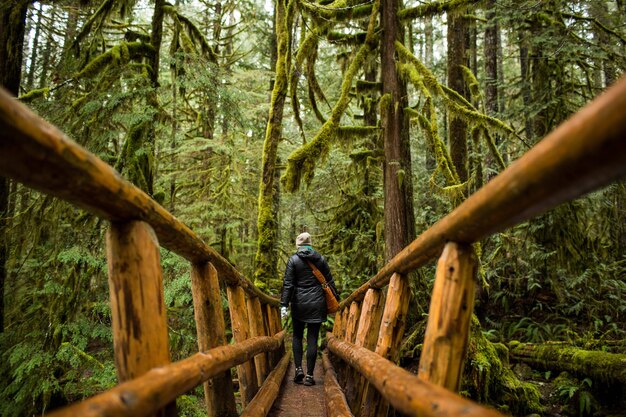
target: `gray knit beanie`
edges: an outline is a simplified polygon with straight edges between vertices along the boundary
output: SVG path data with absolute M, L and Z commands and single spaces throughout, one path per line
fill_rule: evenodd
M 297 236 L 296 241 L 296 245 L 297 247 L 306 246 L 312 246 L 311 240 L 311 236 L 309 233 L 305 232 Z

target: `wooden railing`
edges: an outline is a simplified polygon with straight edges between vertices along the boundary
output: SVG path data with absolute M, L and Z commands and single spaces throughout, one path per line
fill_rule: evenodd
M 328 334 L 328 349 L 345 364 L 338 367 L 340 385 L 344 386 L 348 404 L 356 416 L 387 416 L 388 404 L 409 416 L 432 416 L 455 415 L 496 416 L 500 413 L 474 404 L 452 393 L 457 390 L 467 345 L 470 320 L 473 308 L 476 271 L 476 261 L 471 244 L 485 237 L 531 218 L 549 209 L 606 185 L 626 174 L 626 77 L 565 122 L 524 155 L 445 217 L 431 227 L 400 252 L 371 279 L 342 302 L 336 316 L 333 332 Z M 406 275 L 435 258 L 439 255 L 425 338 L 417 376 L 405 371 L 394 364 L 403 332 L 408 305 L 409 286 Z M 388 284 L 386 298 L 382 292 Z
M 57 129 L 40 118 L 4 91 L 0 89 L 0 174 L 48 194 L 68 201 L 110 222 L 106 238 L 115 362 L 120 385 L 85 401 L 55 412 L 53 416 L 118 415 L 140 416 L 156 414 L 175 415 L 174 399 L 203 382 L 209 416 L 236 416 L 237 412 L 230 367 L 237 366 L 242 405 L 262 409 L 273 402 L 276 392 L 275 385 L 284 375 L 289 356 L 284 354 L 283 333 L 278 309 L 279 301 L 262 292 L 187 227 L 137 187 L 122 179 L 114 169 L 69 139 Z M 175 363 L 170 363 L 167 324 L 159 249 L 159 244 L 189 260 L 199 354 Z M 219 280 L 226 284 L 234 345 L 228 345 L 220 295 Z M 265 379 L 273 368 L 272 377 Z

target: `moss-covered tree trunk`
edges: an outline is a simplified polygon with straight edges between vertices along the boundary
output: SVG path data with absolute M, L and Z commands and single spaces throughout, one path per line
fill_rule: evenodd
M 277 54 L 275 78 L 270 104 L 270 109 L 263 149 L 261 177 L 259 187 L 257 226 L 258 230 L 257 253 L 255 259 L 255 268 L 254 277 L 255 285 L 263 289 L 268 285 L 269 280 L 277 277 L 277 254 L 276 250 L 278 225 L 275 210 L 276 176 L 278 147 L 282 133 L 282 121 L 288 83 L 287 60 L 292 18 L 288 16 L 289 0 L 276 0 L 275 7 L 275 22 L 277 45 Z
M 26 17 L 29 1 L 20 0 L 4 1 L 0 8 L 0 85 L 18 97 L 21 78 L 21 69 Z M 0 177 L 0 333 L 4 332 L 4 290 L 6 275 L 7 247 L 7 223 L 9 215 L 9 180 Z

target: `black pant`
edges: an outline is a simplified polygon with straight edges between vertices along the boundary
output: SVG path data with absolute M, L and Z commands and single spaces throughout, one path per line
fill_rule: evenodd
M 303 343 L 302 345 L 305 325 L 307 326 L 307 350 L 306 354 L 307 366 L 307 375 L 313 375 L 317 354 L 317 345 L 320 328 L 322 323 L 307 323 L 294 319 L 293 320 L 293 332 L 292 345 L 295 367 L 302 367 Z

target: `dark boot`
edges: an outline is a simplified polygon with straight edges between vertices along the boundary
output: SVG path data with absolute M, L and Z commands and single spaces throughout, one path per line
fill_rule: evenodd
M 294 382 L 298 384 L 302 384 L 305 376 L 303 371 L 301 367 L 297 367 L 295 371 L 295 373 Z
M 305 379 L 304 380 L 304 385 L 306 386 L 310 386 L 315 385 L 315 381 L 312 375 L 306 375 Z

